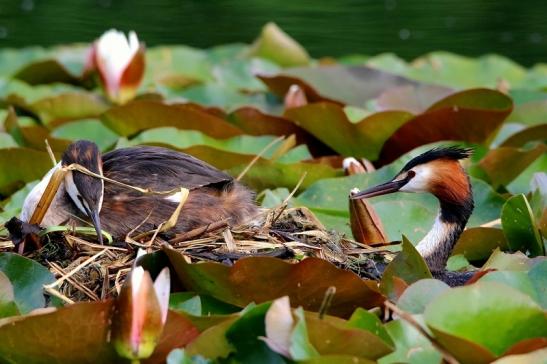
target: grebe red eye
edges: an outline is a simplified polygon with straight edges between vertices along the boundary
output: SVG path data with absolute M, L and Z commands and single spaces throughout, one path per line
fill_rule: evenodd
M 407 172 L 407 176 L 406 179 L 410 180 L 412 178 L 416 175 L 416 172 L 412 170 L 410 170 Z

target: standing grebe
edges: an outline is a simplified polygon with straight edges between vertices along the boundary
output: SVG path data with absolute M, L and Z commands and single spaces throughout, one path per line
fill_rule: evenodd
M 455 244 L 465 227 L 474 207 L 474 203 L 470 181 L 468 176 L 458 161 L 470 156 L 472 150 L 453 147 L 447 148 L 435 148 L 420 155 L 409 161 L 397 175 L 390 181 L 357 193 L 352 193 L 349 198 L 356 199 L 374 197 L 399 191 L 404 192 L 425 192 L 433 194 L 440 201 L 440 211 L 432 228 L 416 247 L 418 251 L 424 258 L 432 273 L 437 276 L 442 275 L 445 271 L 446 264 Z
M 225 173 L 202 161 L 183 153 L 163 148 L 143 146 L 119 149 L 101 155 L 97 146 L 92 142 L 83 140 L 72 143 L 63 154 L 61 162 L 50 171 L 25 199 L 20 220 L 28 222 L 55 169 L 73 164 L 79 164 L 92 172 L 126 184 L 156 191 L 168 191 L 184 187 L 190 191 L 174 228 L 174 232 L 183 232 L 224 219 L 231 225 L 236 225 L 254 216 L 258 211 L 254 199 L 254 193 Z M 180 202 L 181 194 L 163 195 L 143 194 L 132 189 L 114 184 L 78 171 L 69 170 L 66 175 L 41 223 L 42 227 L 66 224 L 82 225 L 81 218 L 89 219 L 97 231 L 98 239 L 102 243 L 101 227 L 117 238 L 124 238 L 130 231 L 143 232 L 152 230 L 169 219 Z

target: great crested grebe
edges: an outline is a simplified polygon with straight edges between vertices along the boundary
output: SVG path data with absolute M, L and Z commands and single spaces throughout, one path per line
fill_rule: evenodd
M 254 193 L 227 174 L 200 160 L 183 153 L 159 147 L 141 146 L 114 150 L 101 156 L 98 147 L 93 142 L 81 140 L 71 144 L 63 154 L 61 162 L 46 174 L 40 183 L 34 187 L 24 201 L 21 217 L 22 221 L 28 222 L 55 169 L 77 163 L 92 172 L 126 184 L 156 191 L 169 191 L 183 187 L 190 190 L 187 200 L 184 204 L 174 231 L 183 232 L 224 219 L 231 225 L 236 225 L 254 216 L 258 210 L 254 200 Z M 154 195 L 146 194 L 70 169 L 66 175 L 41 223 L 42 227 L 66 224 L 82 225 L 81 218 L 89 219 L 97 231 L 98 239 L 102 242 L 101 227 L 117 238 L 124 238 L 130 231 L 143 232 L 152 230 L 169 219 L 180 202 L 181 194 L 163 195 Z
M 440 210 L 432 228 L 416 247 L 418 251 L 424 258 L 432 273 L 437 276 L 444 274 L 446 264 L 455 244 L 465 227 L 474 207 L 474 203 L 470 181 L 468 176 L 458 161 L 469 157 L 473 150 L 454 147 L 447 148 L 435 148 L 420 155 L 409 161 L 395 177 L 390 181 L 350 195 L 351 199 L 369 198 L 396 192 L 425 192 L 433 194 L 440 201 Z

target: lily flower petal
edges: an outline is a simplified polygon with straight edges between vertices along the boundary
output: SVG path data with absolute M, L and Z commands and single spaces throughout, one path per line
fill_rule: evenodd
M 127 38 L 123 32 L 112 29 L 103 34 L 94 44 L 94 54 L 95 58 L 94 63 L 98 71 L 107 95 L 112 101 L 120 103 L 126 102 L 134 96 L 144 74 L 144 45 L 140 43 L 135 32 L 132 30 Z

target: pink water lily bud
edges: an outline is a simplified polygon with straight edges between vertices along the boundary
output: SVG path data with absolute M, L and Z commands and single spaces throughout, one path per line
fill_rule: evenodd
M 111 335 L 111 340 L 118 354 L 123 357 L 132 360 L 146 359 L 151 356 L 160 338 L 167 318 L 170 287 L 170 277 L 168 268 L 164 268 L 153 283 L 150 273 L 139 266 L 134 268 L 122 289 L 116 301 L 112 318 Z
M 103 88 L 106 94 L 111 101 L 118 103 L 125 103 L 134 97 L 141 82 L 144 74 L 145 64 L 145 48 L 143 43 L 140 43 L 135 32 L 131 31 L 128 37 L 123 33 L 117 30 L 111 29 L 103 34 L 94 44 L 90 52 L 91 64 L 86 66 L 88 69 L 90 65 L 97 70 L 101 79 Z

